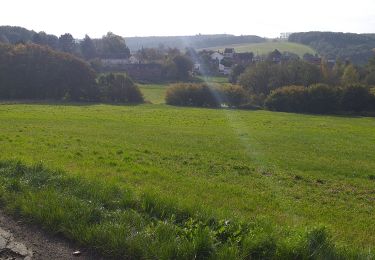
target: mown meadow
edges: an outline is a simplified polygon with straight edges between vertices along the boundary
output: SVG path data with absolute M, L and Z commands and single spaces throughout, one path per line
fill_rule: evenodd
M 305 53 L 314 54 L 317 52 L 307 45 L 284 41 L 275 41 L 277 42 L 270 41 L 267 42 L 261 43 L 239 44 L 235 44 L 223 46 L 218 46 L 207 48 L 215 51 L 219 50 L 222 51 L 226 48 L 234 48 L 236 52 L 252 52 L 256 55 L 266 55 L 273 51 L 277 49 L 281 52 L 287 52 L 294 53 L 302 57 Z
M 12 213 L 26 216 L 53 232 L 60 233 L 81 243 L 95 248 L 107 255 L 132 258 L 265 258 L 318 258 L 324 256 L 335 258 L 374 257 L 375 239 L 375 221 L 373 217 L 375 210 L 375 118 L 362 117 L 324 116 L 271 112 L 171 107 L 156 101 L 151 104 L 132 106 L 73 103 L 0 104 L 0 202 Z M 149 96 L 159 101 L 163 86 L 148 86 Z

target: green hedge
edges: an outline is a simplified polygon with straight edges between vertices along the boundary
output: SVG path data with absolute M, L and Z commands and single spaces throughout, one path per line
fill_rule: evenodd
M 228 84 L 223 86 L 212 85 L 203 83 L 204 84 L 193 84 L 179 83 L 173 85 L 167 89 L 166 96 L 166 103 L 171 105 L 184 106 L 209 107 L 219 107 L 223 105 L 231 107 L 237 107 L 244 104 L 249 103 L 250 99 L 248 92 L 240 86 Z
M 269 109 L 274 111 L 295 112 L 317 113 L 321 114 L 337 112 L 339 111 L 352 112 L 370 111 L 375 109 L 374 103 L 375 97 L 368 88 L 360 85 L 356 85 L 345 87 L 346 88 L 333 87 L 323 84 L 316 84 L 308 87 L 298 86 L 287 86 L 272 91 L 265 101 L 265 106 Z

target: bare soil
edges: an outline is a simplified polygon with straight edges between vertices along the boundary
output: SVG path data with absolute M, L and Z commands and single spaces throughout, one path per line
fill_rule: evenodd
M 0 208 L 0 259 L 49 259 L 75 259 L 79 260 L 88 259 L 105 259 L 90 251 L 78 246 L 72 242 L 59 236 L 51 235 L 37 226 L 32 224 L 25 220 L 20 218 L 15 219 L 15 218 L 8 215 L 2 210 Z M 77 256 L 72 254 L 78 250 L 81 254 Z M 1 243 L 4 246 L 1 248 Z

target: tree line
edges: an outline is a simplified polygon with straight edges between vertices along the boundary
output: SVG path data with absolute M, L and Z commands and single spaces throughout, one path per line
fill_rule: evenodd
M 375 45 L 375 34 L 358 34 L 352 33 L 330 32 L 303 32 L 299 33 L 294 33 L 289 36 L 289 41 L 308 45 L 317 50 L 320 55 L 333 60 L 341 59 L 342 61 L 348 60 L 355 64 L 359 64 L 361 65 L 366 64 L 373 54 L 373 49 Z
M 70 33 L 66 33 L 59 36 L 48 34 L 42 31 L 38 32 L 30 31 L 22 27 L 2 26 L 0 28 L 0 43 L 13 44 L 21 44 L 32 43 L 44 46 L 47 46 L 54 50 L 60 51 L 72 54 L 78 57 L 88 60 L 96 58 L 128 58 L 130 55 L 130 51 L 125 42 L 124 38 L 111 32 L 109 32 L 100 39 L 91 39 L 87 34 L 84 39 L 80 40 L 75 39 Z
M 296 112 L 327 113 L 346 111 L 358 112 L 363 111 L 375 110 L 375 101 L 373 92 L 375 84 L 375 56 L 373 56 L 365 66 L 361 66 L 355 65 L 349 62 L 343 62 L 337 61 L 334 65 L 323 59 L 320 65 L 311 64 L 301 59 L 294 59 L 279 63 L 275 63 L 270 60 L 249 66 L 238 78 L 238 83 L 248 91 L 257 105 L 263 106 L 272 110 Z

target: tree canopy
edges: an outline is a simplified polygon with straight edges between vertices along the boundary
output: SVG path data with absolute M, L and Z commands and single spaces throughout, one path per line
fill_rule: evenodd
M 375 45 L 375 34 L 358 34 L 352 33 L 330 32 L 302 32 L 300 33 L 294 33 L 289 36 L 289 41 L 308 45 L 317 50 L 319 54 L 326 58 L 335 60 L 337 59 L 348 60 L 355 64 L 366 64 L 369 59 L 373 56 L 373 49 Z
M 50 48 L 34 44 L 25 44 L 12 45 L 0 44 L 0 98 L 7 99 L 58 99 L 67 98 L 73 100 L 94 100 L 97 96 L 95 82 L 95 73 L 85 62 L 69 54 L 54 51 Z

